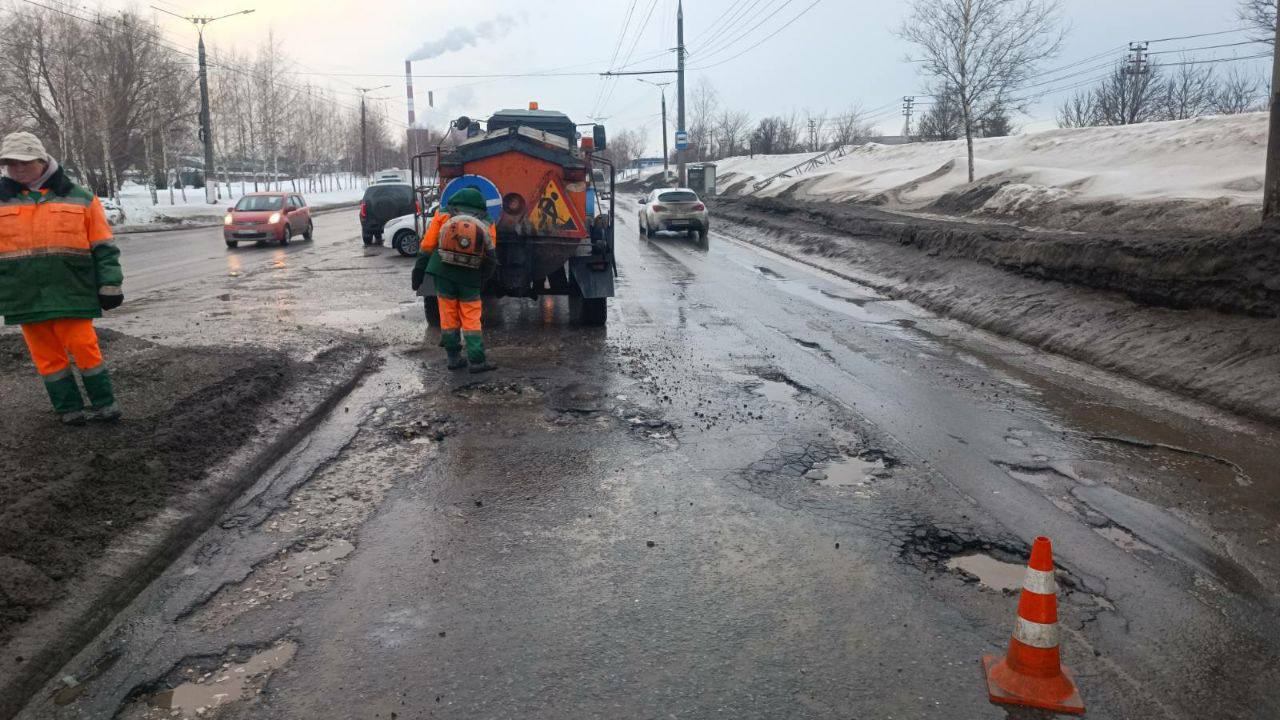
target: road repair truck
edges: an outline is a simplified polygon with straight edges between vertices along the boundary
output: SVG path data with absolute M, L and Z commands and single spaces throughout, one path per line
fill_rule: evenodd
M 547 295 L 568 296 L 573 320 L 587 326 L 603 326 L 607 320 L 607 298 L 614 296 L 616 269 L 614 249 L 614 190 L 617 176 L 613 164 L 598 153 L 606 148 L 605 127 L 593 124 L 591 135 L 582 137 L 575 123 L 564 113 L 539 109 L 533 102 L 527 110 L 499 110 L 483 126 L 467 117 L 455 121 L 451 140 L 432 151 L 415 156 L 413 163 L 414 185 L 423 197 L 438 198 L 440 208 L 447 207 L 451 195 L 464 188 L 475 188 L 487 199 L 490 220 L 498 227 L 497 259 L 499 264 L 482 289 L 486 297 L 538 298 Z M 440 323 L 433 282 L 429 277 L 420 290 L 429 323 Z

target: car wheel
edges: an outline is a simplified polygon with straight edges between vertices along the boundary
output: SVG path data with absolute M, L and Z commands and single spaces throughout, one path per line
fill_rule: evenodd
M 417 255 L 418 249 L 414 243 L 416 236 L 415 232 L 410 230 L 402 230 L 395 235 L 392 243 L 395 250 L 400 254 L 407 257 L 413 257 Z
M 282 236 L 280 241 L 280 245 L 283 246 L 288 245 L 290 241 L 292 236 L 292 232 L 290 226 L 285 226 L 283 230 Z
M 424 313 L 429 327 L 437 328 L 440 327 L 440 313 L 438 299 L 433 296 L 424 296 Z
M 236 241 L 228 240 L 224 242 L 229 249 L 234 249 L 238 247 L 238 242 Z
M 303 239 L 308 242 L 313 241 L 314 227 L 313 223 L 309 222 L 308 226 L 306 230 L 303 234 Z

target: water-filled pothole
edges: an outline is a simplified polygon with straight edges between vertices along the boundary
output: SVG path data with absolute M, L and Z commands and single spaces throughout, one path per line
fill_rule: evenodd
M 190 679 L 172 688 L 157 691 L 136 700 L 119 716 L 125 720 L 138 720 L 155 717 L 191 719 L 208 717 L 218 708 L 250 698 L 260 690 L 271 673 L 287 665 L 294 657 L 298 648 L 295 642 L 285 641 L 254 654 L 244 662 L 225 662 L 211 666 L 198 662 L 180 671 L 179 675 Z
M 970 554 L 950 558 L 945 564 L 948 569 L 976 577 L 980 585 L 999 592 L 1013 592 L 1019 590 L 1022 586 L 1026 568 L 1020 564 L 1005 562 L 984 554 Z
M 842 488 L 862 486 L 872 481 L 876 473 L 886 469 L 885 458 L 875 457 L 865 459 L 861 457 L 841 457 L 815 466 L 804 476 L 820 486 Z

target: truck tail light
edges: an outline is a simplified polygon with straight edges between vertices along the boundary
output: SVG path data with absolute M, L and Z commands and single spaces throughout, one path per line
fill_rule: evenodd
M 420 201 L 415 201 L 414 205 L 415 207 L 415 214 L 420 215 L 422 211 L 421 209 L 421 205 Z

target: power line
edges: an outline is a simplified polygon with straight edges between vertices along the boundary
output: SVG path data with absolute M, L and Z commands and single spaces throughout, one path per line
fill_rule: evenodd
M 796 0 L 785 0 L 757 23 L 744 32 L 732 37 L 732 39 L 713 46 L 713 48 L 705 50 L 701 56 L 703 60 L 722 53 L 731 49 L 734 45 L 748 36 L 794 2 Z M 729 37 L 730 33 L 726 32 L 724 36 Z M 749 21 L 749 18 L 744 18 L 745 21 Z
M 1157 55 L 1183 53 L 1205 50 L 1217 49 L 1235 47 L 1250 45 L 1265 44 L 1266 41 L 1256 40 L 1242 42 L 1187 48 L 1153 52 L 1147 53 L 1150 55 Z
M 1173 37 L 1165 38 L 1145 41 L 1153 43 L 1210 37 L 1249 31 L 1254 28 L 1238 28 L 1230 30 Z
M 761 45 L 779 34 L 806 14 L 814 7 L 819 4 L 823 0 L 813 0 L 815 1 L 805 8 L 797 15 L 787 22 L 779 27 L 769 34 L 762 38 L 755 44 L 728 58 L 711 64 L 693 68 L 695 70 L 703 70 L 715 67 L 732 61 Z
M 633 55 L 642 37 L 647 30 L 657 4 L 658 0 L 651 0 L 644 20 L 638 25 L 638 29 L 634 34 L 634 38 L 627 53 L 623 58 L 621 66 L 625 67 Z M 601 114 L 607 110 L 617 89 L 617 82 L 615 81 L 609 88 L 608 92 L 603 102 L 597 109 L 597 114 Z
M 738 7 L 725 23 L 717 32 L 715 37 L 708 42 L 706 47 L 700 50 L 700 54 L 708 54 L 714 52 L 714 49 L 721 45 L 726 38 L 730 37 L 746 21 L 750 20 L 751 14 L 760 4 L 762 0 L 754 0 L 748 5 L 740 3 Z

